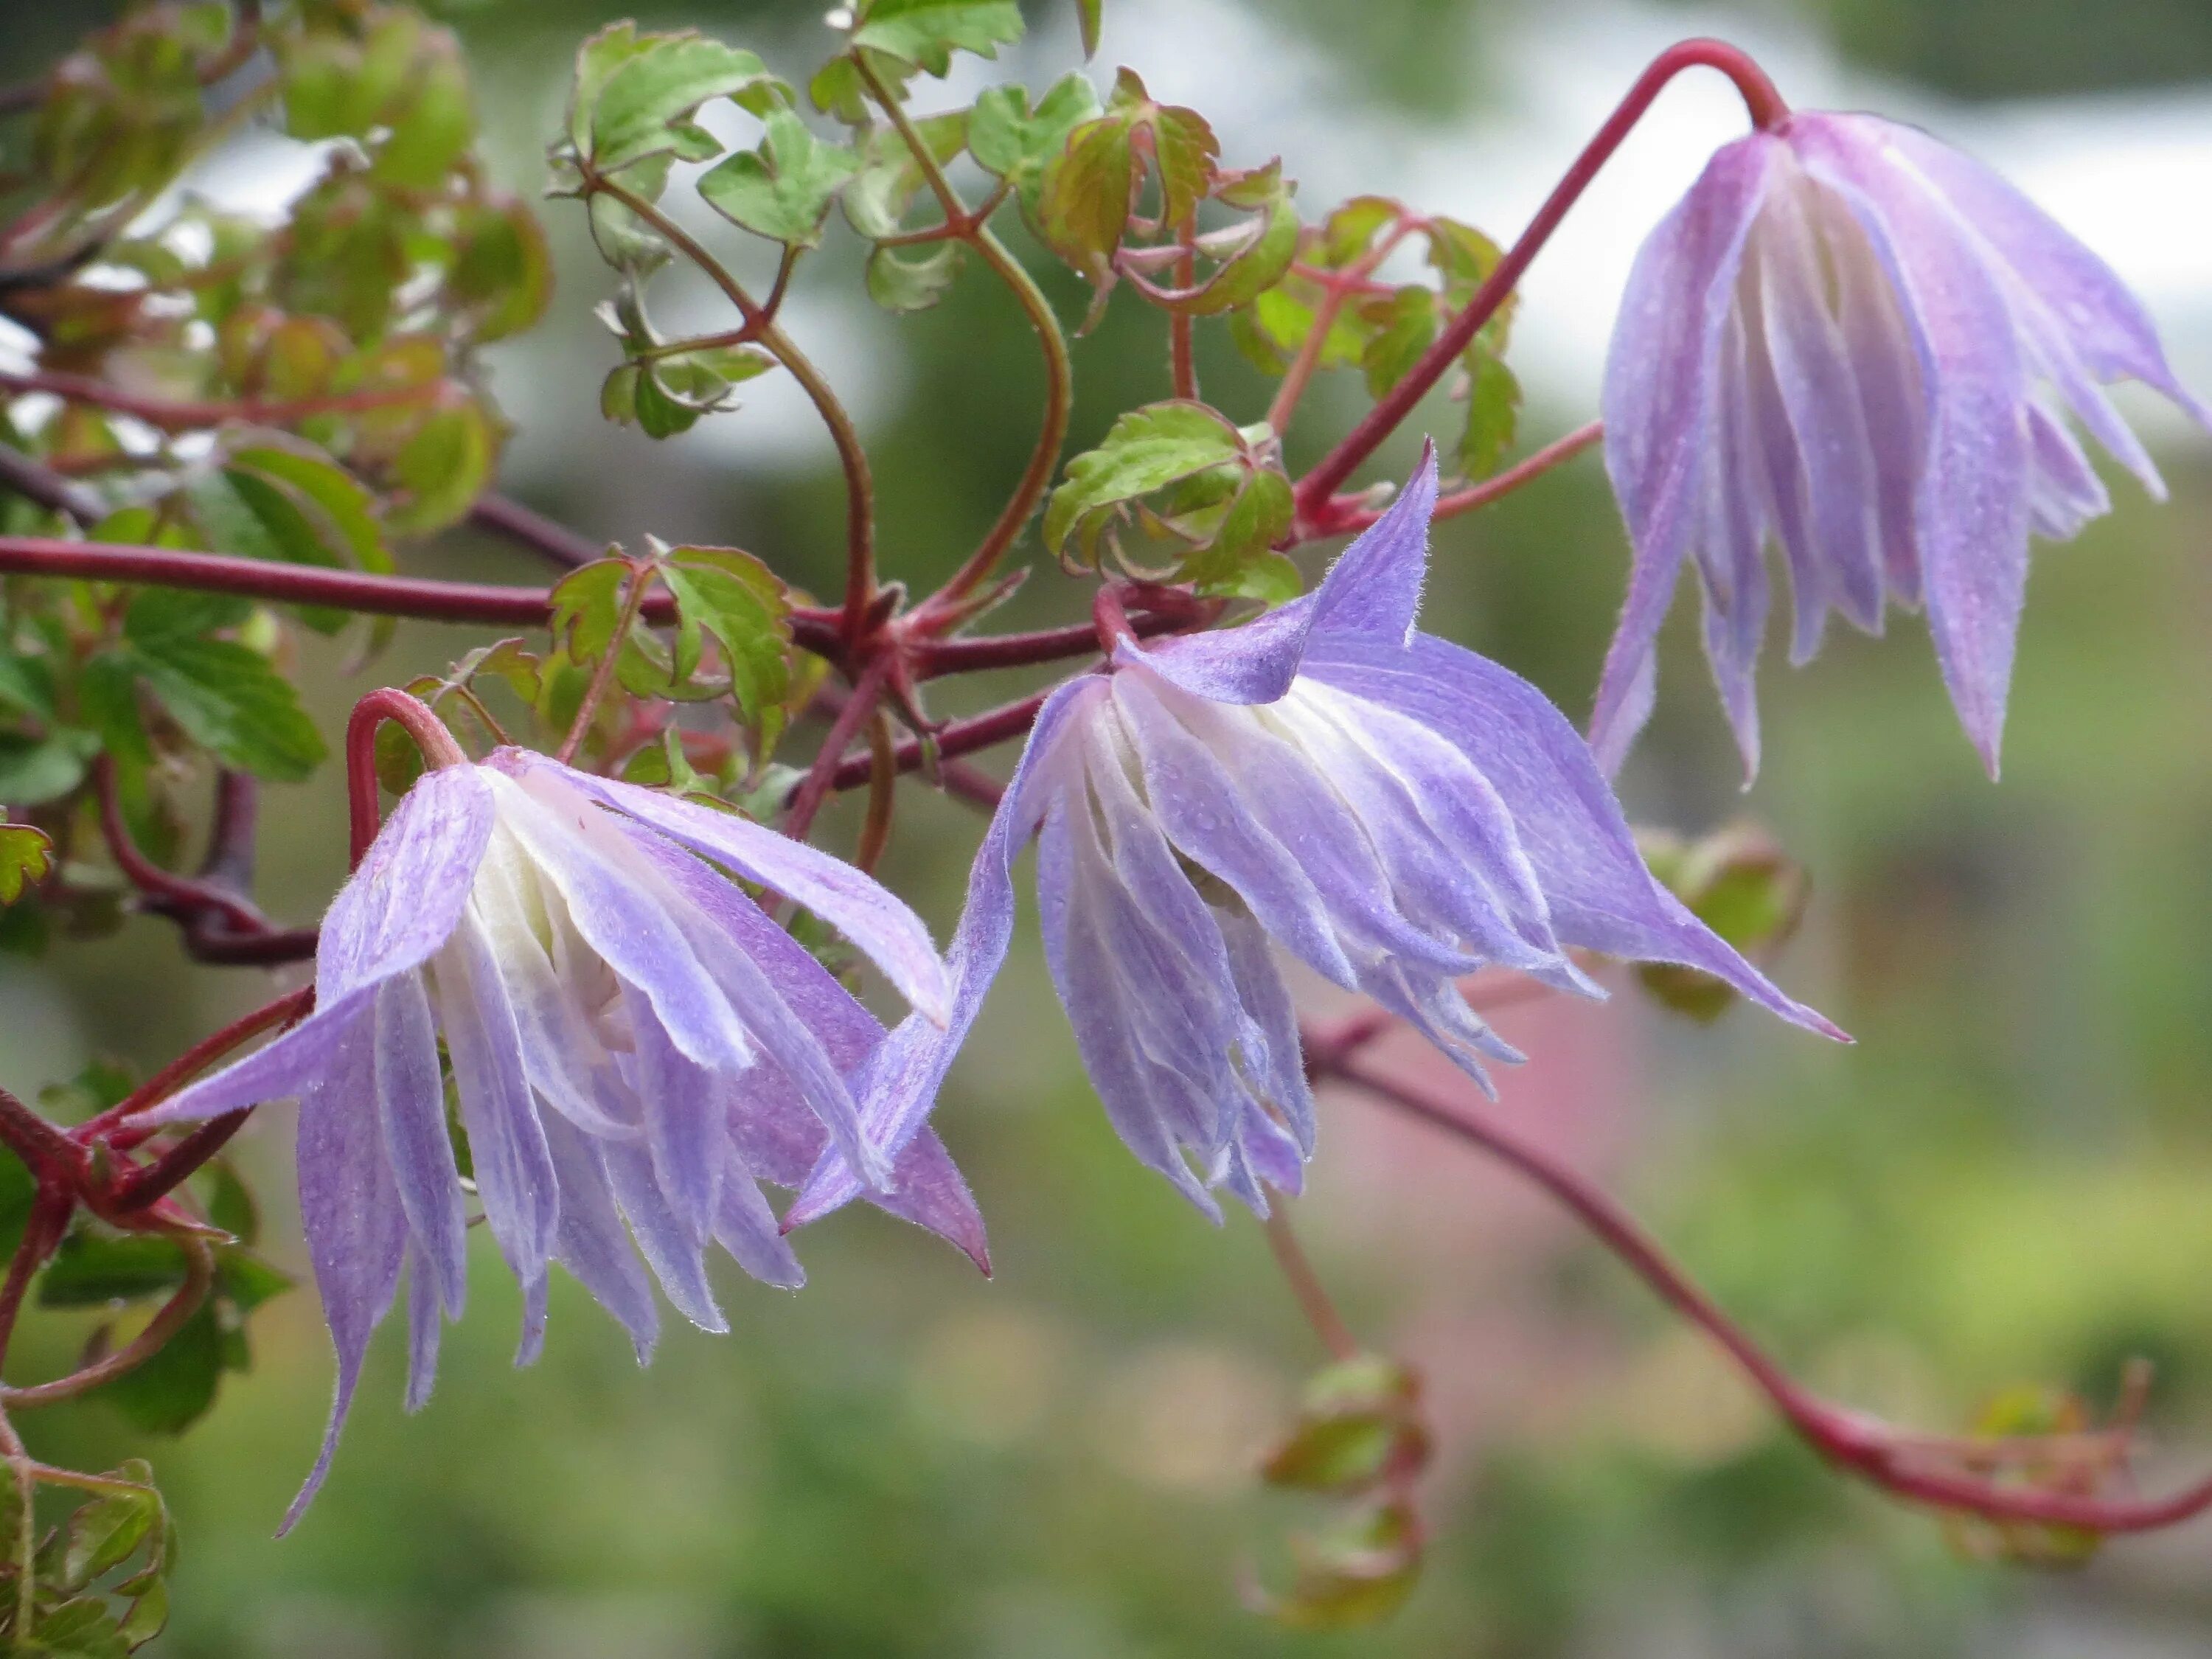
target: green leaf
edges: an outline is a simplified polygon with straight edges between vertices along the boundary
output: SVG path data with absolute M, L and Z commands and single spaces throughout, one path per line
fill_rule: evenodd
M 147 686 L 189 736 L 228 763 L 275 781 L 296 781 L 307 775 L 325 756 L 323 740 L 301 708 L 295 690 L 261 655 L 240 643 L 204 636 L 209 630 L 237 625 L 252 609 L 242 599 L 148 589 L 135 594 L 125 614 L 124 649 L 109 659 Z
M 22 655 L 0 643 L 0 704 L 42 721 L 51 721 L 55 716 L 53 672 L 49 660 L 42 656 Z
M 674 677 L 678 683 L 691 681 L 702 657 L 703 635 L 711 635 L 720 647 L 728 677 L 730 692 L 745 721 L 757 726 L 780 716 L 790 676 L 789 597 L 782 582 L 754 556 L 732 549 L 685 546 L 667 552 L 659 575 L 677 601 L 678 623 L 673 653 Z M 765 743 L 772 745 L 776 733 L 769 732 Z
M 1187 557 L 1177 573 L 1179 579 L 1191 582 L 1201 595 L 1255 599 L 1271 605 L 1285 603 L 1301 592 L 1304 582 L 1296 564 L 1273 547 L 1289 529 L 1295 514 L 1295 501 L 1290 481 L 1278 468 L 1267 467 L 1248 471 L 1222 517 L 1211 544 Z
M 258 1208 L 249 1188 L 227 1159 L 217 1159 L 204 1166 L 200 1179 L 206 1190 L 204 1206 L 209 1223 L 235 1237 L 243 1244 L 252 1246 L 258 1234 Z
M 1280 1625 L 1298 1631 L 1336 1631 L 1374 1626 L 1389 1618 L 1401 1607 L 1418 1582 L 1421 1561 L 1420 1524 L 1409 1503 L 1392 1502 L 1369 1507 L 1320 1537 L 1293 1540 L 1296 1569 L 1291 1589 L 1279 1599 L 1259 1595 L 1253 1598 L 1255 1608 Z
M 1243 454 L 1244 441 L 1236 428 L 1218 413 L 1199 403 L 1178 400 L 1144 406 L 1118 418 L 1098 448 L 1073 458 L 1067 465 L 1065 483 L 1054 491 L 1047 507 L 1042 532 L 1048 549 L 1059 554 L 1073 539 L 1084 562 L 1095 562 L 1097 538 L 1118 511 L 1130 501 Z
M 104 1597 L 85 1596 L 63 1603 L 41 1613 L 32 1640 L 14 1644 L 13 1651 L 26 1656 L 41 1656 L 43 1659 L 126 1659 L 130 1647 Z
M 954 51 L 965 51 L 986 58 L 995 58 L 997 46 L 1019 40 L 1024 27 L 1016 0 L 865 0 L 852 38 L 854 46 L 878 51 L 939 78 L 947 73 Z
M 700 177 L 696 185 L 707 203 L 738 226 L 763 236 L 801 249 L 818 245 L 823 222 L 839 191 L 858 168 L 858 160 L 849 149 L 822 143 L 795 114 L 779 109 L 769 113 L 764 141 L 757 150 L 732 154 Z
M 162 1505 L 158 1494 L 149 1490 L 141 1492 L 104 1494 L 82 1505 L 72 1515 L 66 1528 L 64 1581 L 70 1589 L 81 1589 L 114 1569 L 136 1553 L 161 1522 Z
M 896 130 L 881 125 L 871 130 L 860 138 L 859 168 L 844 188 L 842 199 L 847 220 L 860 234 L 875 239 L 896 234 L 902 228 L 907 213 L 925 185 L 926 178 L 910 148 Z M 942 167 L 959 154 L 967 142 L 969 117 L 965 111 L 917 118 L 910 123 L 933 159 Z
M 877 81 L 902 101 L 915 69 L 904 60 L 875 49 L 864 48 L 842 53 L 828 61 L 808 83 L 809 97 L 816 108 L 853 127 L 866 128 L 873 121 L 876 106 L 873 93 L 859 71 L 856 60 L 865 61 Z
M 1042 176 L 1036 211 L 1040 233 L 1056 254 L 1095 282 L 1102 276 L 1121 240 L 1132 202 L 1133 156 L 1130 124 L 1116 113 L 1083 123 L 1070 132 L 1059 153 L 1049 160 Z
M 463 518 L 489 483 L 495 446 L 490 425 L 480 406 L 471 401 L 434 412 L 416 429 L 394 459 L 392 472 L 404 498 L 389 509 L 386 519 L 394 529 L 415 535 L 446 527 Z
M 1034 216 L 1046 167 L 1066 148 L 1071 132 L 1101 112 L 1097 91 L 1088 78 L 1073 72 L 1054 84 L 1031 111 L 1026 89 L 1018 85 L 995 86 L 986 90 L 976 101 L 968 123 L 968 148 L 979 166 L 1017 188 L 1024 208 Z
M 1379 402 L 1395 388 L 1433 342 L 1439 330 L 1436 292 L 1423 284 L 1411 284 L 1361 307 L 1363 317 L 1373 329 L 1362 352 L 1360 359 L 1370 398 Z
M 1096 56 L 1099 43 L 1103 20 L 1103 0 L 1076 0 L 1084 54 L 1086 61 Z
M 447 30 L 427 27 L 408 79 L 410 94 L 403 109 L 390 117 L 386 136 L 374 147 L 368 174 L 373 180 L 403 190 L 431 191 L 441 188 L 453 167 L 465 158 L 475 136 L 475 120 L 467 76 L 458 42 Z
M 1458 468 L 1468 479 L 1481 479 L 1492 474 L 1516 434 L 1522 395 L 1517 379 L 1478 335 L 1462 358 L 1467 376 L 1468 422 L 1457 452 Z
M 697 162 L 719 154 L 720 144 L 687 118 L 709 100 L 727 96 L 757 115 L 787 99 L 787 89 L 752 52 L 729 47 L 691 31 L 639 36 L 633 23 L 623 21 L 586 40 L 579 51 L 570 119 L 570 138 L 577 152 L 601 173 L 613 173 L 663 154 Z
M 184 1282 L 187 1261 L 181 1248 L 173 1240 L 149 1234 L 112 1234 L 80 1228 L 66 1236 L 38 1279 L 38 1304 L 46 1308 L 89 1307 L 169 1293 Z
M 101 748 L 97 734 L 72 727 L 57 727 L 43 740 L 15 734 L 0 732 L 0 801 L 27 806 L 57 799 L 73 792 L 83 781 L 88 762 Z
M 609 648 L 619 623 L 627 586 L 635 568 L 629 558 L 611 556 L 580 567 L 559 580 L 550 591 L 551 613 L 548 627 L 554 640 L 577 665 L 595 663 Z
M 1310 1378 L 1304 1392 L 1299 1420 L 1291 1434 L 1269 1452 L 1261 1465 L 1262 1478 L 1272 1485 L 1312 1492 L 1354 1494 L 1416 1472 L 1429 1455 L 1430 1438 L 1419 1416 L 1420 1391 L 1416 1376 L 1404 1365 L 1381 1355 L 1363 1354 L 1332 1364 Z
M 276 1296 L 293 1288 L 296 1280 L 243 1247 L 226 1246 L 216 1249 L 216 1292 L 234 1305 L 240 1314 L 249 1313 Z
M 21 898 L 27 886 L 44 879 L 52 868 L 53 845 L 44 831 L 29 825 L 0 823 L 0 904 L 14 904 Z
M 1404 216 L 1401 206 L 1392 199 L 1376 196 L 1363 196 L 1349 199 L 1330 214 L 1323 227 L 1316 261 L 1332 270 L 1349 265 L 1370 250 L 1379 230 Z
M 552 279 L 550 252 L 537 216 L 520 203 L 495 199 L 464 216 L 455 234 L 456 253 L 447 278 L 447 293 L 456 305 L 473 313 L 470 325 L 475 341 L 487 343 L 525 331 L 541 318 L 550 300 Z
M 1292 187 L 1279 179 L 1276 163 L 1263 171 L 1273 184 L 1261 210 L 1245 225 L 1198 238 L 1200 253 L 1218 264 L 1193 294 L 1167 305 L 1170 311 L 1216 315 L 1250 303 L 1280 282 L 1295 258 L 1302 228 L 1291 197 Z
M 895 247 L 879 246 L 872 251 L 866 267 L 866 285 L 872 299 L 884 309 L 896 313 L 914 313 L 934 307 L 954 282 L 964 260 L 964 244 L 947 240 L 915 255 L 906 255 Z
M 178 1433 L 198 1419 L 213 1405 L 224 1364 L 223 1332 L 213 1301 L 197 1310 L 149 1358 L 92 1391 L 87 1397 L 104 1400 L 115 1406 L 133 1426 L 149 1432 Z

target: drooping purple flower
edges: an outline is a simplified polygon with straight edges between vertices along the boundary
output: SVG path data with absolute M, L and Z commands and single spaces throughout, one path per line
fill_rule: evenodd
M 1432 454 L 1392 509 L 1349 549 L 1313 593 L 1243 626 L 1143 646 L 1121 640 L 1106 672 L 1070 682 L 1047 702 L 973 868 L 965 915 L 948 956 L 957 986 L 951 1021 L 941 1030 L 909 1018 L 865 1067 L 860 1088 L 871 1140 L 888 1151 L 916 1132 L 1006 950 L 1015 908 L 1011 865 L 1032 836 L 1038 841 L 1037 893 L 1048 962 L 1092 1082 L 1124 1142 L 1210 1215 L 1219 1188 L 1264 1214 L 1267 1187 L 1295 1193 L 1315 1136 L 1314 1111 L 1278 950 L 1407 1020 L 1480 1081 L 1485 1060 L 1520 1058 L 1470 1008 L 1454 981 L 1485 965 L 1503 965 L 1565 990 L 1601 995 L 1567 955 L 1571 948 L 1702 968 L 1786 1018 L 1839 1036 L 1820 1016 L 1786 998 L 1651 878 L 1586 744 L 1542 695 L 1511 672 L 1413 627 L 1437 482 Z M 819 1217 L 862 1190 L 835 1148 L 785 1218 L 787 1227 Z
M 148 1114 L 149 1121 L 191 1121 L 296 1095 L 300 1199 L 310 1255 L 339 1359 L 336 1402 L 321 1455 L 285 1523 L 297 1518 L 325 1474 L 370 1339 L 408 1268 L 411 1409 L 428 1395 L 441 1321 L 463 1310 L 466 1220 L 439 1056 L 443 1040 L 486 1225 L 526 1292 L 520 1364 L 543 1346 L 549 1261 L 564 1266 L 628 1328 L 642 1362 L 657 1337 L 658 1318 L 641 1252 L 675 1307 L 706 1329 L 727 1329 L 704 1276 L 705 1246 L 718 1242 L 753 1277 L 793 1288 L 804 1279 L 757 1182 L 797 1187 L 832 1146 L 865 1174 L 871 1199 L 984 1258 L 982 1225 L 963 1181 L 934 1136 L 915 1137 L 892 1158 L 862 1137 L 851 1081 L 886 1036 L 883 1026 L 712 863 L 781 894 L 838 928 L 876 962 L 925 1023 L 947 1018 L 949 980 L 918 918 L 869 878 L 820 851 L 708 807 L 583 774 L 533 753 L 502 749 L 484 763 L 430 771 L 402 799 L 325 918 L 317 956 L 315 1011 L 295 1029 Z
M 1943 676 L 1965 730 L 1995 775 L 2032 534 L 2067 540 L 2111 504 L 2067 417 L 2162 499 L 2163 487 L 2150 459 L 2101 388 L 2130 378 L 2156 389 L 2209 426 L 2212 414 L 2173 377 L 2144 309 L 2109 268 L 2001 178 L 1915 129 L 1863 114 L 1804 113 L 1723 148 L 1638 253 L 1612 340 L 1603 398 L 1607 465 L 1635 549 L 1629 597 L 1601 683 L 1590 740 L 1608 772 L 1616 769 L 1653 704 L 1656 638 L 1686 561 L 1695 564 L 1705 593 L 1705 645 L 1748 772 L 1759 754 L 1754 673 L 1769 613 L 1765 543 L 1781 544 L 1795 599 L 1794 663 L 1814 654 L 1832 607 L 1863 629 L 1879 633 L 1887 603 L 1925 610 Z

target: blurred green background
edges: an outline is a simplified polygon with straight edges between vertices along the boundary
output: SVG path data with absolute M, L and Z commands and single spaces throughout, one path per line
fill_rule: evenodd
M 258 1316 L 258 1363 L 183 1440 L 139 1445 L 103 1407 L 72 1407 L 30 1424 L 34 1451 L 93 1468 L 143 1450 L 177 1512 L 184 1548 L 166 1655 L 687 1659 L 740 1655 L 1114 1659 L 1193 1655 L 2168 1656 L 2212 1646 L 2212 1526 L 2118 1546 L 2081 1571 L 2043 1575 L 1966 1559 L 1936 1525 L 1828 1476 L 1614 1266 L 1475 1156 L 1354 1099 L 1329 1099 L 1303 1231 L 1359 1332 L 1423 1369 L 1443 1443 L 1422 1498 L 1435 1537 L 1421 1587 L 1394 1623 L 1338 1637 L 1291 1636 L 1240 1609 L 1238 1580 L 1323 1510 L 1262 1491 L 1252 1468 L 1318 1357 L 1248 1218 L 1215 1231 L 1121 1152 L 1090 1097 L 1028 934 L 947 1091 L 939 1121 L 992 1221 L 995 1279 L 899 1224 L 848 1212 L 801 1240 L 812 1283 L 794 1297 L 722 1274 L 731 1337 L 676 1328 L 643 1374 L 612 1323 L 563 1279 L 543 1363 L 510 1370 L 517 1298 L 487 1246 L 429 1408 L 402 1416 L 397 1332 L 380 1341 L 328 1490 L 292 1539 L 268 1536 L 311 1457 L 328 1395 L 329 1351 L 308 1291 Z M 1769 656 L 1765 774 L 1742 796 L 1685 609 L 1666 647 L 1660 716 L 1624 784 L 1635 817 L 1691 831 L 1753 814 L 1813 867 L 1812 918 L 1777 972 L 1858 1036 L 1846 1051 L 1737 1012 L 1709 1030 L 1672 1023 L 1629 994 L 1605 1009 L 1534 1007 L 1500 1021 L 1532 1054 L 1501 1105 L 1609 1178 L 1731 1309 L 1818 1387 L 1935 1430 L 1962 1427 L 1991 1392 L 2040 1381 L 2107 1400 L 2128 1355 L 2156 1360 L 2155 1448 L 2212 1453 L 2212 465 L 2187 442 L 2168 448 L 2169 507 L 2118 482 L 2116 514 L 2036 562 L 2002 787 L 1984 781 L 1954 725 L 1917 621 L 1875 642 L 1844 632 L 1802 673 Z M 1386 151 L 1348 144 L 1334 124 L 1418 133 L 1433 150 L 1491 106 L 1526 107 L 1514 47 L 1736 29 L 1830 81 L 1861 73 L 1958 108 L 2129 113 L 2212 76 L 2212 13 L 2196 0 L 1778 0 L 1727 9 L 1540 6 L 1528 0 L 1191 0 L 1173 7 L 1110 1 L 1103 58 L 1164 76 L 1211 41 L 1224 102 L 1295 60 L 1341 70 L 1260 125 L 1293 175 L 1338 175 Z M 841 509 L 825 445 L 774 395 L 661 447 L 597 422 L 595 385 L 613 357 L 587 315 L 607 289 L 571 211 L 556 203 L 556 314 L 496 365 L 519 434 L 504 476 L 513 489 L 594 534 L 737 542 L 829 588 Z M 971 272 L 941 309 L 896 325 L 868 312 L 850 248 L 832 246 L 793 326 L 860 405 L 879 466 L 889 569 L 924 585 L 971 544 L 1020 467 L 1041 387 L 1031 343 L 998 291 Z M 1526 672 L 1581 718 L 1623 583 L 1623 540 L 1595 456 L 1438 538 L 1426 624 Z M 258 973 L 191 969 L 165 923 L 137 920 L 116 939 L 0 969 L 0 1084 L 27 1092 L 104 1054 L 149 1066 L 272 988 Z M 569 0 L 450 7 L 474 53 L 501 167 L 532 191 L 574 40 L 618 10 Z M 264 895 L 279 915 L 313 916 L 343 872 L 341 790 L 335 773 L 266 799 Z M 1079 445 L 1165 386 L 1157 319 L 1124 301 L 1077 350 Z M 948 934 L 978 821 L 914 786 L 888 874 Z M 801 74 L 826 47 L 812 5 L 642 10 L 719 31 Z M 0 30 L 0 81 L 30 70 L 105 9 L 41 0 Z M 271 1114 L 245 1143 L 290 1260 L 289 1123 Z M 1530 369 L 1529 443 L 1589 418 L 1587 377 Z M 418 568 L 503 580 L 543 579 L 520 556 L 458 538 L 418 554 Z M 1267 392 L 1215 331 L 1200 341 L 1208 396 L 1253 420 Z M 439 666 L 479 640 L 431 626 L 405 628 L 377 680 Z M 311 640 L 304 678 L 330 730 L 367 684 Z M 82 1323 L 37 1315 L 17 1346 L 24 1377 L 65 1367 Z M 1310 460 L 1357 410 L 1349 385 L 1314 398 L 1291 447 Z M 1037 85 L 1073 61 L 1068 19 L 1049 8 L 1018 70 Z M 1042 570 L 1008 620 L 1072 618 L 1078 596 Z M 1541 134 L 1521 163 L 1544 177 L 1573 143 Z M 1510 236 L 1528 204 L 1516 195 L 1485 221 Z M 944 696 L 947 711 L 1005 693 L 987 684 Z

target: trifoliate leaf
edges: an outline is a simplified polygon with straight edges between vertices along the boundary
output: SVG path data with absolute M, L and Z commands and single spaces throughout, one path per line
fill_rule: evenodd
M 585 41 L 578 53 L 569 126 L 570 140 L 577 154 L 599 173 L 610 173 L 663 154 L 693 161 L 708 160 L 720 150 L 712 136 L 687 118 L 703 104 L 715 98 L 730 97 L 753 113 L 763 115 L 787 97 L 787 89 L 751 52 L 730 47 L 693 32 L 638 35 L 634 24 L 623 21 Z
M 860 9 L 852 40 L 856 47 L 875 50 L 940 78 L 948 72 L 952 52 L 965 51 L 986 58 L 995 58 L 997 46 L 1019 40 L 1024 28 L 1016 0 L 866 0 Z
M 1033 215 L 1046 167 L 1065 149 L 1070 132 L 1101 113 L 1097 93 L 1088 78 L 1073 72 L 1054 84 L 1031 111 L 1026 89 L 1015 84 L 988 88 L 976 100 L 968 123 L 968 148 L 978 164 L 1016 188 L 1025 209 Z
M 674 678 L 680 684 L 690 682 L 701 663 L 704 635 L 711 635 L 720 646 L 731 694 L 746 722 L 755 724 L 780 709 L 788 685 L 791 645 L 788 593 L 781 581 L 757 558 L 738 550 L 688 546 L 669 550 L 659 567 L 661 579 L 677 601 L 678 629 L 673 652 Z
M 897 234 L 904 227 L 905 216 L 927 181 L 910 148 L 896 131 L 887 126 L 872 129 L 860 140 L 858 170 L 842 191 L 842 204 L 848 222 L 863 236 L 878 238 Z M 914 119 L 910 124 L 933 159 L 941 166 L 958 155 L 967 142 L 969 115 L 963 111 Z
M 811 248 L 819 243 L 822 224 L 840 189 L 856 170 L 859 163 L 851 149 L 820 142 L 795 114 L 778 109 L 769 115 L 765 137 L 759 149 L 732 154 L 700 177 L 696 186 L 708 204 L 744 230 L 797 247 Z

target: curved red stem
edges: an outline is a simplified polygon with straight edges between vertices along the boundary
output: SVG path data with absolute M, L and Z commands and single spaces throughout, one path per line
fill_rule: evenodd
M 1740 91 L 1756 127 L 1770 131 L 1788 119 L 1790 110 L 1763 70 L 1741 50 L 1720 40 L 1697 39 L 1677 43 L 1653 60 L 1583 149 L 1499 264 L 1407 375 L 1296 486 L 1299 521 L 1307 522 L 1352 473 L 1401 422 L 1509 297 L 1528 267 L 1601 167 L 1668 83 L 1686 68 L 1710 67 L 1728 75 Z

